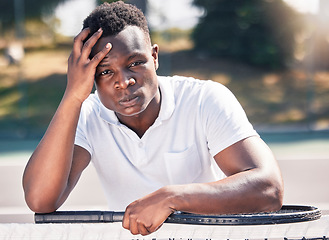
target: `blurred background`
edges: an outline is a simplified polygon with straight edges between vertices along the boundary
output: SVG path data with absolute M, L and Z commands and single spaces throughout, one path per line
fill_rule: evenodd
M 329 207 L 329 191 L 326 183 L 329 167 L 329 0 L 323 0 L 165 0 L 129 0 L 144 12 L 148 19 L 153 42 L 160 46 L 160 62 L 159 75 L 179 75 L 190 76 L 201 79 L 211 79 L 227 86 L 236 96 L 244 108 L 251 122 L 271 148 L 278 159 L 284 177 L 286 190 L 285 204 L 303 204 L 316 205 L 327 211 Z M 65 89 L 66 81 L 67 60 L 72 48 L 73 37 L 81 31 L 83 19 L 103 0 L 0 0 L 0 216 L 0 222 L 18 221 L 15 214 L 30 213 L 25 205 L 21 185 L 21 177 L 24 166 L 46 129 L 60 101 Z M 84 174 L 83 178 L 64 207 L 71 209 L 82 205 L 91 208 L 106 205 L 94 172 L 92 168 Z

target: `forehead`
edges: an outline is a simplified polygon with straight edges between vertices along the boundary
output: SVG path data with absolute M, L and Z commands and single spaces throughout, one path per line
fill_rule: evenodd
M 107 43 L 112 43 L 112 48 L 107 56 L 110 57 L 118 54 L 123 55 L 127 55 L 133 52 L 144 52 L 150 50 L 151 45 L 149 40 L 145 33 L 139 28 L 135 26 L 128 26 L 123 30 L 115 36 L 111 36 L 101 37 L 98 41 L 94 47 L 92 51 L 92 56 L 93 56 L 102 49 L 103 49 Z

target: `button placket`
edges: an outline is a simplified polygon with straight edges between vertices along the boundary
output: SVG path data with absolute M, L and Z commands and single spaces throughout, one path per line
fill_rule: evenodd
M 138 145 L 140 149 L 141 148 L 144 146 L 144 145 L 142 141 L 140 141 Z

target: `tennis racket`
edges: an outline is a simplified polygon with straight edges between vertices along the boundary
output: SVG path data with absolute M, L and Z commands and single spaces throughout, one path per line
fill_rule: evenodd
M 263 213 L 243 214 L 219 215 L 203 215 L 180 212 L 176 212 L 170 215 L 165 222 L 167 223 L 186 224 L 209 225 L 259 225 L 272 224 L 291 223 L 309 221 L 318 220 L 321 216 L 321 212 L 318 208 L 311 206 L 283 205 L 280 211 Z M 35 213 L 35 223 L 39 224 L 54 223 L 102 223 L 121 222 L 123 218 L 124 212 L 102 211 L 58 211 L 51 213 L 43 214 Z

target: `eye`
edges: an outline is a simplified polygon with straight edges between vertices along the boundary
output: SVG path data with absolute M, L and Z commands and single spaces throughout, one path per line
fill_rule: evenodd
M 109 70 L 105 70 L 101 72 L 100 72 L 99 76 L 102 76 L 112 74 L 113 72 Z
M 143 61 L 137 61 L 132 63 L 128 66 L 130 67 L 128 68 L 133 67 L 140 65 L 144 63 Z

